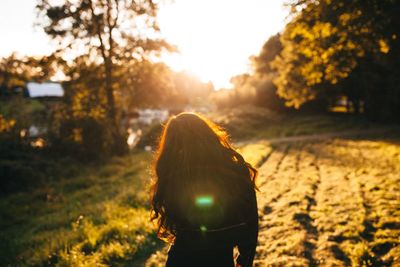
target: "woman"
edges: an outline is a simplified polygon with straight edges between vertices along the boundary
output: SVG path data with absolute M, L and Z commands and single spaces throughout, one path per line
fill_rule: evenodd
M 258 229 L 258 218 L 255 191 L 255 180 L 257 176 L 257 170 L 244 160 L 242 156 L 230 145 L 227 134 L 214 124 L 203 117 L 194 113 L 182 113 L 169 119 L 165 127 L 161 137 L 155 163 L 155 179 L 153 187 L 152 204 L 153 215 L 152 219 L 158 221 L 158 236 L 172 244 L 168 253 L 168 259 L 166 265 L 171 267 L 180 266 L 220 266 L 225 267 L 234 266 L 233 247 L 238 246 L 239 255 L 236 259 L 236 266 L 252 266 L 257 241 Z

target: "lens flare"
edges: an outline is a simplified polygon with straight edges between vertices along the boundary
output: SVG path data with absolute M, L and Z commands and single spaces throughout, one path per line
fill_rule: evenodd
M 210 207 L 214 204 L 214 200 L 212 196 L 207 195 L 204 195 L 196 197 L 195 202 L 198 207 Z

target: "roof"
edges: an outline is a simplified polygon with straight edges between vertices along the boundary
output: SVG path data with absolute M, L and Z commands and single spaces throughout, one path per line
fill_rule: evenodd
M 26 86 L 29 94 L 29 97 L 33 98 L 42 97 L 62 97 L 64 94 L 64 90 L 61 85 L 62 84 L 56 83 L 49 83 L 51 82 L 46 83 L 42 83 L 28 82 Z

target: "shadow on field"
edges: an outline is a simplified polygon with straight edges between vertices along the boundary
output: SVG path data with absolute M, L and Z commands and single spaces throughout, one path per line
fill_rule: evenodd
M 267 174 L 261 184 L 268 200 L 264 203 L 262 219 L 267 220 L 267 227 L 260 228 L 268 235 L 278 235 L 274 237 L 266 237 L 269 247 L 277 247 L 267 251 L 265 262 L 290 255 L 294 264 L 302 262 L 301 257 L 311 266 L 322 264 L 365 266 L 395 266 L 399 263 L 400 242 L 398 238 L 400 227 L 400 214 L 398 194 L 400 179 L 398 175 L 400 163 L 400 131 L 389 131 L 382 135 L 373 134 L 321 139 L 316 140 L 271 143 L 272 151 L 263 161 Z M 285 222 L 284 226 L 280 220 L 291 213 L 292 222 Z

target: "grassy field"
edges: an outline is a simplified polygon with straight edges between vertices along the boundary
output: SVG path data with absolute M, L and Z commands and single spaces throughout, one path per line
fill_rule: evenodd
M 366 139 L 333 139 L 321 142 L 293 143 L 277 145 L 261 168 L 259 203 L 260 213 L 260 226 L 259 245 L 257 252 L 256 266 L 400 266 L 400 146 L 399 139 L 372 140 Z
M 149 179 L 148 168 L 152 153 L 139 151 L 125 157 L 114 158 L 103 167 L 89 167 L 82 169 L 82 173 L 75 177 L 66 177 L 49 184 L 44 188 L 31 192 L 19 193 L 0 199 L 0 266 L 129 266 L 134 262 L 144 257 L 159 244 L 155 236 L 153 224 L 149 223 L 147 184 Z
M 240 115 L 225 114 L 223 118 L 232 131 L 235 141 L 254 140 L 239 147 L 246 159 L 260 167 L 259 185 L 260 233 L 256 261 L 256 266 L 400 266 L 400 185 L 400 149 L 399 138 L 387 138 L 383 140 L 365 139 L 336 139 L 314 142 L 298 142 L 271 144 L 264 140 L 268 137 L 278 137 L 312 133 L 370 128 L 369 124 L 354 118 L 349 118 L 341 123 L 334 117 L 303 117 L 283 119 L 269 116 L 239 120 Z M 149 222 L 148 184 L 151 153 L 138 150 L 127 156 L 114 158 L 102 166 L 85 166 L 77 175 L 61 177 L 38 189 L 0 197 L 0 266 L 164 266 L 165 246 L 156 238 L 154 225 Z
M 375 129 L 384 127 L 384 125 L 369 122 L 362 117 L 354 116 L 348 114 L 338 113 L 333 113 L 329 115 L 298 115 L 294 114 L 280 115 L 273 113 L 269 110 L 249 106 L 245 107 L 208 114 L 217 122 L 229 131 L 235 141 L 252 140 L 257 140 L 269 138 L 278 138 L 303 135 L 313 135 L 334 132 Z

